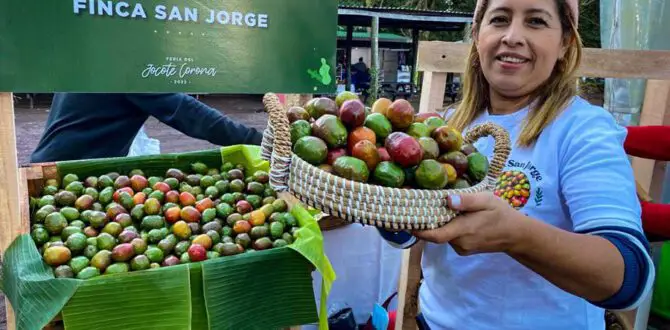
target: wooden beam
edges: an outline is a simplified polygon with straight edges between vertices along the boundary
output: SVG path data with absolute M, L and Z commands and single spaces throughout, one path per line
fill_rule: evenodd
M 304 106 L 313 96 L 313 94 L 284 94 L 283 97 L 284 97 L 284 101 L 283 102 L 286 108 L 287 109 L 293 106 Z
M 628 79 L 647 79 L 670 80 L 670 51 L 638 50 L 616 50 L 589 48 L 584 48 L 582 62 L 578 74 L 581 77 L 615 78 Z M 434 41 L 420 41 L 419 46 L 419 53 L 418 67 L 419 71 L 434 72 L 444 72 L 463 73 L 466 63 L 467 56 L 471 43 L 461 43 Z
M 0 93 L 0 253 L 4 254 L 7 248 L 17 236 L 28 231 L 28 226 L 22 222 L 20 208 L 21 207 L 19 195 L 19 176 L 16 143 L 14 110 L 12 93 Z M 11 330 L 16 329 L 15 317 L 9 301 L 6 298 L 6 307 L 7 329 Z

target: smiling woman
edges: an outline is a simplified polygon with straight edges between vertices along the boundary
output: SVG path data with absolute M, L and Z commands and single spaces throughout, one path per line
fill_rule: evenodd
M 429 327 L 435 329 L 498 329 L 502 326 L 515 329 L 605 329 L 604 309 L 633 309 L 649 294 L 654 280 L 654 270 L 642 230 L 633 172 L 623 147 L 626 130 L 618 125 L 606 110 L 592 105 L 576 95 L 576 71 L 581 59 L 581 41 L 577 31 L 578 0 L 479 0 L 473 21 L 473 41 L 464 73 L 462 102 L 455 108 L 447 110 L 448 124 L 464 132 L 482 123 L 492 122 L 506 129 L 515 143 L 498 183 L 497 194 L 485 193 L 451 196 L 449 206 L 463 212 L 444 227 L 427 231 L 391 233 L 380 230 L 382 236 L 396 246 L 407 249 L 420 239 L 427 241 L 422 259 L 423 283 L 420 289 L 419 306 Z M 479 140 L 474 147 L 490 158 L 494 147 L 488 140 Z

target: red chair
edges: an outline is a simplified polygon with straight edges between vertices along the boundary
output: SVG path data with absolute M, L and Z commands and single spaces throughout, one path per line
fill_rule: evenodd
M 638 158 L 651 159 L 661 161 L 670 161 L 670 126 L 632 126 L 627 128 L 628 134 L 624 144 L 624 148 L 627 154 Z M 654 203 L 649 195 L 638 184 L 637 191 L 640 201 L 642 209 L 642 223 L 643 229 L 649 241 L 653 242 L 670 240 L 670 204 L 666 204 Z

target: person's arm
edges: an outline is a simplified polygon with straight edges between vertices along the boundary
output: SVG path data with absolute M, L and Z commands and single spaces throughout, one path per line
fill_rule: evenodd
M 214 109 L 186 94 L 180 93 L 170 94 L 127 94 L 127 98 L 149 115 L 191 137 L 208 141 L 214 144 L 223 146 L 241 144 L 247 144 L 260 145 L 262 140 L 262 133 L 254 128 L 238 123 Z
M 615 310 L 634 309 L 652 288 L 654 276 L 653 264 L 649 254 L 649 245 L 642 232 L 640 204 L 637 198 L 633 172 L 622 145 L 626 134 L 625 129 L 617 127 L 610 115 L 603 112 L 573 121 L 566 136 L 570 136 L 560 148 L 559 153 L 560 178 L 559 182 L 564 205 L 572 220 L 574 233 L 562 230 L 539 221 L 526 219 L 520 233 L 519 244 L 508 251 L 511 256 L 564 290 L 583 297 L 599 307 Z
M 647 271 L 645 261 L 638 262 L 646 257 L 637 247 L 631 247 L 629 239 L 613 235 L 615 243 L 600 235 L 585 235 L 566 231 L 537 220 L 528 218 L 518 241 L 507 253 L 519 262 L 562 289 L 575 295 L 582 297 L 603 308 L 624 309 L 634 304 L 639 284 L 644 282 L 640 275 Z

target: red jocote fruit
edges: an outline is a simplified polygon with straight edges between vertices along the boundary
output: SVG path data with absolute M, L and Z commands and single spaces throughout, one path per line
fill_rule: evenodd
M 390 161 L 391 159 L 391 158 L 388 152 L 385 147 L 377 147 L 380 158 L 380 161 Z
M 364 122 L 366 117 L 365 106 L 360 100 L 356 99 L 354 100 L 348 100 L 343 103 L 339 111 L 339 117 L 346 127 L 350 128 L 354 128 L 362 126 Z
M 419 164 L 423 157 L 423 149 L 416 139 L 403 132 L 394 132 L 388 136 L 385 142 L 385 147 L 390 156 L 393 161 L 406 168 Z
M 335 161 L 338 158 L 342 156 L 346 156 L 347 152 L 345 148 L 336 148 L 338 149 L 333 149 L 328 151 L 326 161 L 328 165 L 332 165 Z
M 407 100 L 403 99 L 398 99 L 391 104 L 386 113 L 386 117 L 388 118 L 392 125 L 394 129 L 399 130 L 403 130 L 409 127 L 414 121 L 415 112 L 413 107 Z

